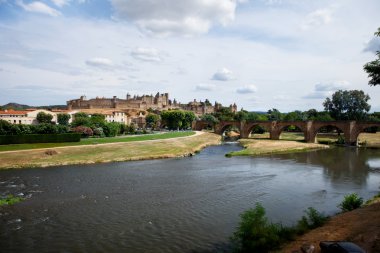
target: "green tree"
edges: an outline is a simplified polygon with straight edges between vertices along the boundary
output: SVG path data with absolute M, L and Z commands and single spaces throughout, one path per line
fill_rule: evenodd
M 90 123 L 91 127 L 95 128 L 99 127 L 103 127 L 106 124 L 105 115 L 96 113 L 95 114 L 91 114 L 90 121 Z
M 91 124 L 91 122 L 88 114 L 81 112 L 77 112 L 79 113 L 74 114 L 74 119 L 71 124 L 73 127 L 80 126 L 88 126 L 88 128 Z
M 51 114 L 43 112 L 40 112 L 38 113 L 36 118 L 39 123 L 51 123 L 51 121 L 53 118 L 53 116 Z
M 373 86 L 380 85 L 380 51 L 377 51 L 376 54 L 378 59 L 375 60 L 367 63 L 364 65 L 364 69 L 370 79 L 369 84 L 369 85 Z M 378 37 L 380 37 L 380 26 L 377 31 L 374 35 Z
M 71 117 L 69 114 L 65 113 L 61 113 L 57 115 L 57 121 L 59 125 L 62 125 L 67 126 L 69 123 L 69 121 Z
M 331 116 L 337 120 L 363 120 L 367 118 L 367 113 L 370 109 L 370 105 L 366 102 L 371 98 L 361 90 L 339 90 L 333 94 L 331 99 L 327 97 L 323 104 L 325 111 L 329 112 Z
M 286 121 L 302 121 L 306 119 L 306 117 L 303 112 L 296 110 L 297 111 L 290 112 L 284 115 L 283 120 Z
M 182 125 L 182 129 L 188 129 L 192 127 L 192 122 L 196 119 L 195 114 L 191 111 L 184 111 L 184 116 Z
M 238 112 L 234 115 L 234 119 L 238 121 L 244 121 L 248 119 L 248 112 L 243 110 L 242 110 Z
M 114 122 L 109 122 L 111 123 L 106 123 L 103 128 L 104 134 L 108 137 L 113 137 L 117 135 L 120 131 L 120 123 Z
M 233 121 L 234 119 L 234 113 L 232 112 L 230 107 L 221 107 L 218 111 L 213 114 L 219 121 Z
M 282 115 L 278 109 L 273 108 L 273 109 L 268 110 L 267 114 L 268 118 L 268 120 L 275 121 L 281 120 L 282 119 Z
M 218 120 L 211 114 L 203 114 L 205 115 L 201 115 L 200 119 L 204 121 L 206 121 L 210 123 L 210 124 L 214 124 L 218 123 Z
M 174 130 L 178 129 L 182 129 L 185 118 L 185 114 L 183 111 L 177 110 L 174 110 L 170 111 L 165 111 L 161 113 L 161 117 L 162 121 L 166 124 L 169 129 Z
M 0 119 L 0 135 L 7 135 L 11 132 L 10 131 L 12 124 L 7 121 Z
M 146 124 L 148 127 L 153 129 L 157 128 L 158 124 L 158 123 L 160 120 L 160 116 L 156 114 L 152 113 L 150 113 L 146 116 L 145 121 L 146 119 Z

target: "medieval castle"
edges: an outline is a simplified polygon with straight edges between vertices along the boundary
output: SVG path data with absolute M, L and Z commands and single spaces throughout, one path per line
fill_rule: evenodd
M 85 96 L 82 96 L 78 99 L 67 101 L 67 109 L 70 110 L 93 109 L 114 109 L 129 112 L 127 111 L 134 110 L 145 111 L 149 109 L 159 111 L 173 109 L 180 109 L 189 111 L 193 111 L 197 115 L 201 115 L 218 111 L 223 106 L 217 102 L 213 105 L 207 100 L 204 102 L 198 102 L 195 100 L 186 104 L 179 103 L 174 99 L 173 101 L 169 99 L 169 94 L 167 93 L 162 94 L 158 93 L 154 96 L 152 95 L 132 96 L 129 94 L 126 95 L 126 99 L 122 99 L 115 96 L 112 98 L 96 97 L 96 98 L 87 100 Z M 237 108 L 236 103 L 230 106 L 231 111 L 236 112 Z

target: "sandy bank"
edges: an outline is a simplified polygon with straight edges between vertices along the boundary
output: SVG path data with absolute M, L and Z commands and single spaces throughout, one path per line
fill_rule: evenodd
M 330 148 L 326 145 L 313 143 L 307 143 L 294 141 L 278 140 L 268 140 L 246 139 L 238 140 L 245 149 L 240 151 L 232 152 L 228 155 L 235 156 L 253 156 L 270 154 L 281 153 L 299 152 L 304 151 L 316 149 Z

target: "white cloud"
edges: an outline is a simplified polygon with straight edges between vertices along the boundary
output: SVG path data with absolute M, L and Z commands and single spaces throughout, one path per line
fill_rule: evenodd
M 319 26 L 330 24 L 333 19 L 332 17 L 333 13 L 333 10 L 330 8 L 326 8 L 328 9 L 320 9 L 313 12 L 307 15 L 305 22 L 301 25 L 301 29 L 306 30 L 308 30 L 314 27 Z
M 143 0 L 110 0 L 116 12 L 117 17 L 123 19 L 132 20 L 141 29 L 149 33 L 161 36 L 176 35 L 181 35 L 190 36 L 205 33 L 209 30 L 212 25 L 217 24 L 225 26 L 234 19 L 236 6 L 241 1 L 235 0 L 180 0 L 163 0 L 159 1 Z
M 236 78 L 233 75 L 232 71 L 226 68 L 221 68 L 223 69 L 219 69 L 216 73 L 215 72 L 211 79 L 213 80 L 224 81 L 228 81 L 233 80 Z
M 63 7 L 65 5 L 70 4 L 68 3 L 72 0 L 51 0 L 55 5 L 59 7 Z
M 196 85 L 196 88 L 195 86 L 196 91 L 210 91 L 215 90 L 216 86 L 213 84 L 206 84 L 205 83 L 201 84 Z
M 335 81 L 323 83 L 319 83 L 315 85 L 314 90 L 313 92 L 303 97 L 303 98 L 310 99 L 323 99 L 330 96 L 332 93 L 338 90 L 346 89 L 350 86 L 348 81 L 341 80 L 343 81 Z
M 375 52 L 380 51 L 380 38 L 378 37 L 376 37 L 367 42 L 363 51 L 366 52 L 370 52 L 377 53 Z
M 21 0 L 17 0 L 17 2 L 16 3 L 26 11 L 31 12 L 44 14 L 55 17 L 61 15 L 61 13 L 57 10 L 53 8 L 52 8 L 45 4 L 39 1 L 37 1 L 26 4 Z
M 157 62 L 161 62 L 162 60 L 161 54 L 160 53 L 157 49 L 153 48 L 146 48 L 138 47 L 131 52 L 131 56 L 135 58 L 136 59 L 143 61 Z
M 245 85 L 247 86 L 239 87 L 236 91 L 238 92 L 236 93 L 242 94 L 255 93 L 257 91 L 257 87 L 254 85 Z
M 112 67 L 113 67 L 113 63 L 110 59 L 104 58 L 93 58 L 85 61 L 86 64 L 90 66 L 96 67 L 104 69 L 108 69 Z

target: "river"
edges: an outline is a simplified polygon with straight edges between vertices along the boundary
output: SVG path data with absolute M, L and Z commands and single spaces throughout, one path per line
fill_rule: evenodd
M 380 150 L 369 149 L 341 148 L 283 155 L 275 155 L 255 158 L 245 157 L 226 158 L 224 154 L 241 148 L 235 144 L 228 144 L 207 148 L 195 156 L 185 158 L 87 165 L 67 166 L 0 171 L 0 195 L 12 194 L 24 196 L 26 200 L 13 206 L 0 207 L 0 252 L 194 252 L 211 252 L 226 249 L 226 244 L 239 222 L 239 214 L 259 202 L 266 208 L 268 217 L 273 221 L 289 225 L 293 224 L 304 214 L 303 210 L 312 207 L 329 215 L 339 212 L 337 206 L 346 194 L 354 192 L 367 199 L 378 193 L 380 184 Z

